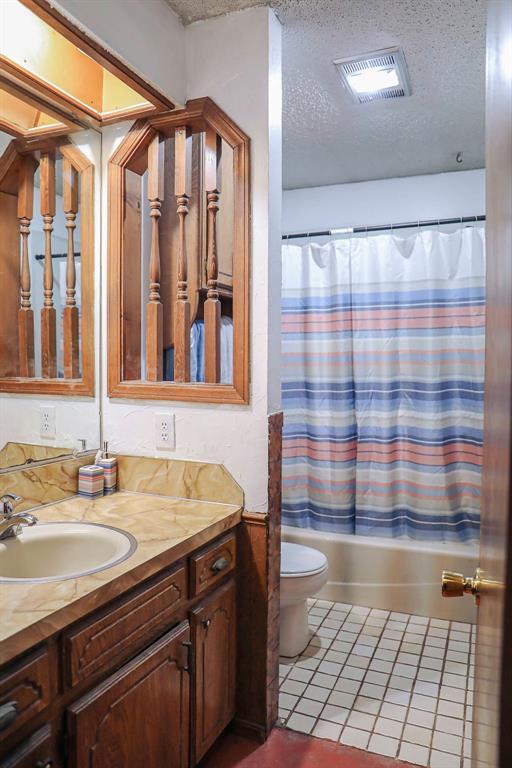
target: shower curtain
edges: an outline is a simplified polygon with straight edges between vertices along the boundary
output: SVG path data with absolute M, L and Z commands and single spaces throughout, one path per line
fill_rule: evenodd
M 283 246 L 282 349 L 282 390 L 285 419 L 283 453 L 283 523 L 325 531 L 436 540 L 465 541 L 478 538 L 483 414 L 485 315 L 485 236 L 481 227 L 464 227 L 451 234 L 428 230 L 407 238 L 385 235 L 340 240 L 323 245 Z

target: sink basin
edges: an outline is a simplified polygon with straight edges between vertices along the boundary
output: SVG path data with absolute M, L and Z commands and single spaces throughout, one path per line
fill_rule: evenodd
M 131 534 L 116 528 L 99 524 L 74 522 L 58 522 L 54 523 L 39 523 L 32 527 L 24 527 L 20 536 L 0 541 L 0 583 L 11 582 L 44 582 L 76 578 L 107 569 L 128 558 L 136 550 L 137 542 Z

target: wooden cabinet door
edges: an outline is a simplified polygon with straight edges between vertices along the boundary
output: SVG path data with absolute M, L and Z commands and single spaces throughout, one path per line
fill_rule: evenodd
M 193 742 L 193 750 L 194 764 L 198 762 L 234 716 L 235 708 L 236 621 L 234 581 L 230 581 L 207 598 L 193 611 L 191 620 L 195 654 L 195 662 L 193 692 L 193 721 L 194 725 Z
M 188 665 L 190 631 L 188 622 L 184 622 L 164 636 L 69 708 L 68 712 L 69 768 L 187 768 L 189 763 L 190 687 Z
M 0 760 L 0 768 L 56 768 L 60 763 L 55 759 L 53 749 L 53 741 L 49 725 L 45 726 L 30 737 L 2 760 Z

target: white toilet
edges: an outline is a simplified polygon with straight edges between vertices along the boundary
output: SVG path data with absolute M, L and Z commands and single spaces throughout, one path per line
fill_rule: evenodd
M 321 552 L 315 549 L 301 545 L 282 541 L 281 550 L 280 609 L 280 656 L 293 657 L 299 655 L 305 648 L 309 641 L 309 633 L 307 611 L 307 599 L 320 591 L 327 581 L 328 562 L 326 556 Z

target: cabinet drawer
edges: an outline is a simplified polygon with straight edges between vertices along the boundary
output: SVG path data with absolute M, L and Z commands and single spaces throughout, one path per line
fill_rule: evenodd
M 168 625 L 177 609 L 187 598 L 187 582 L 185 566 L 180 566 L 170 574 L 160 578 L 149 586 L 130 596 L 121 603 L 66 634 L 64 639 L 65 657 L 65 671 L 67 684 L 72 686 L 116 662 L 124 659 L 136 652 Z
M 53 746 L 51 734 L 49 726 L 45 726 L 35 733 L 2 760 L 0 760 L 0 768 L 52 768 L 57 765 L 53 757 Z
M 0 680 L 0 740 L 6 737 L 47 707 L 50 702 L 52 694 L 51 687 L 50 662 L 47 650 L 43 649 L 34 655 L 27 658 L 1 675 Z
M 233 533 L 191 556 L 190 561 L 190 590 L 192 596 L 200 594 L 222 579 L 227 574 L 234 570 L 236 563 L 236 538 Z

